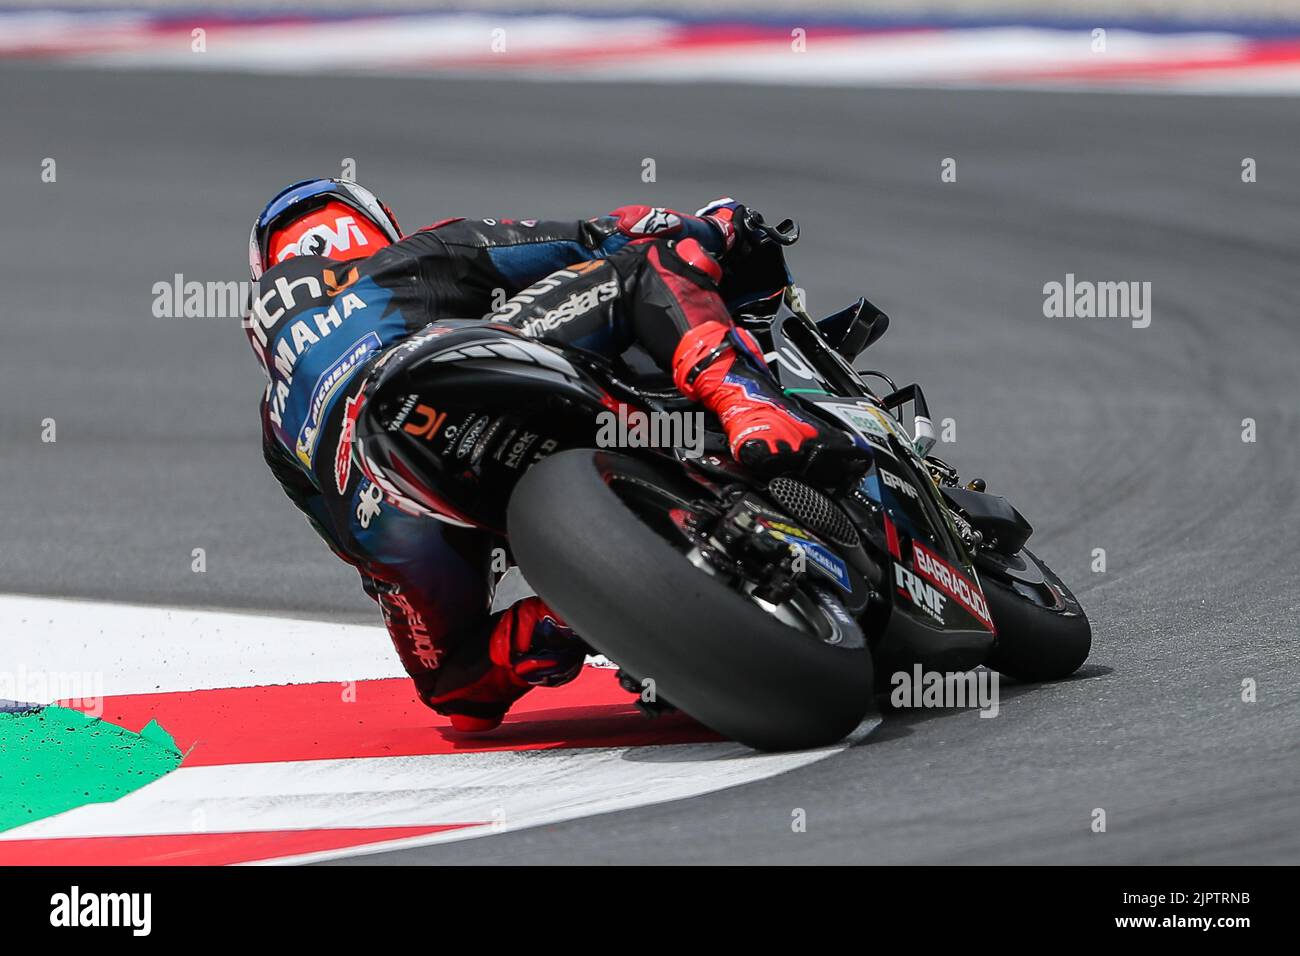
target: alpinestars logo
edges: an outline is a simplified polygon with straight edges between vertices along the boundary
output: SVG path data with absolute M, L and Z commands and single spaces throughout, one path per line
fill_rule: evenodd
M 612 279 L 588 289 L 576 292 L 554 308 L 549 310 L 542 315 L 528 320 L 522 325 L 522 330 L 531 337 L 539 337 L 570 321 L 588 313 L 603 303 L 616 298 L 619 293 L 617 281 Z
M 381 602 L 381 608 L 391 629 L 395 620 L 400 634 L 402 624 L 406 626 L 406 631 L 409 638 L 407 651 L 428 670 L 437 670 L 443 655 L 443 650 L 435 645 L 422 616 L 406 596 L 398 588 L 387 595 L 387 602 Z
M 648 213 L 630 227 L 629 232 L 642 235 L 653 235 L 677 229 L 681 224 L 681 218 L 665 208 L 657 207 L 650 209 Z
M 572 269 L 561 269 L 547 276 L 511 297 L 496 310 L 482 317 L 487 321 L 509 322 L 521 313 L 525 307 L 532 304 L 542 295 L 558 287 L 567 280 L 577 278 L 579 273 Z

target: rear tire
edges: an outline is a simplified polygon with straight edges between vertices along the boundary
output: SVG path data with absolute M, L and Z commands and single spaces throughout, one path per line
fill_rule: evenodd
M 618 492 L 680 499 L 685 504 L 704 493 L 685 478 L 641 460 L 588 448 L 557 453 L 532 467 L 517 486 L 509 504 L 507 520 L 512 551 L 531 586 L 568 621 L 585 641 L 640 679 L 654 680 L 656 694 L 716 731 L 762 751 L 792 750 L 831 744 L 851 732 L 873 706 L 871 655 L 854 623 L 839 644 L 828 643 L 783 622 L 689 559 L 686 544 L 669 543 L 669 531 L 649 527 Z

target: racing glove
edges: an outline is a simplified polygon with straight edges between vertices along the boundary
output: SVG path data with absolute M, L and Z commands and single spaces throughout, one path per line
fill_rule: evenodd
M 746 207 L 728 197 L 721 197 L 710 202 L 696 212 L 696 216 L 710 223 L 722 235 L 724 255 L 736 249 L 739 240 L 742 246 L 748 243 L 748 237 L 743 235 Z

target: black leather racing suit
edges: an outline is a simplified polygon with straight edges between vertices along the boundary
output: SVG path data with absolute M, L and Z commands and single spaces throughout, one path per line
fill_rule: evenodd
M 316 257 L 292 257 L 265 273 L 245 328 L 269 378 L 261 406 L 265 458 L 282 487 L 336 554 L 357 568 L 366 592 L 379 603 L 397 653 L 425 701 L 437 703 L 477 680 L 491 666 L 484 651 L 493 622 L 489 614 L 492 582 L 486 534 L 401 511 L 352 464 L 346 423 L 366 368 L 388 350 L 437 320 L 494 316 L 540 337 L 550 337 L 612 355 L 638 340 L 665 370 L 677 339 L 699 317 L 727 319 L 708 279 L 672 252 L 677 241 L 721 255 L 731 238 L 724 226 L 659 208 L 630 206 L 590 220 L 564 222 L 458 219 L 434 224 L 364 259 L 344 262 Z M 566 299 L 598 293 L 613 280 L 627 308 L 599 308 L 556 322 Z M 531 297 L 526 289 L 563 270 Z

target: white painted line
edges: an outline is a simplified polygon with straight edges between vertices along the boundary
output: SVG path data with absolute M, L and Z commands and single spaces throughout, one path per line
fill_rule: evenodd
M 398 841 L 293 857 L 294 863 L 470 838 L 691 797 L 757 781 L 827 758 L 866 735 L 880 722 L 872 719 L 847 742 L 820 750 L 786 754 L 760 754 L 734 743 L 681 744 L 627 748 L 540 750 L 274 762 L 181 768 L 112 803 L 91 804 L 2 833 L 0 840 L 435 825 L 476 822 L 485 825 Z M 0 649 L 5 660 L 42 672 L 101 672 L 104 694 L 114 695 L 224 687 L 377 678 L 401 675 L 384 629 L 217 612 L 0 595 Z
M 46 704 L 65 695 L 56 688 L 76 675 L 94 675 L 100 680 L 96 695 L 111 696 L 217 688 L 342 681 L 395 677 L 404 675 L 384 628 L 210 611 L 23 596 L 0 596 L 0 670 L 6 695 Z
M 627 748 L 449 754 L 425 756 L 342 759 L 182 768 L 111 804 L 92 804 L 0 834 L 0 841 L 51 838 L 120 836 L 480 823 L 484 826 L 348 849 L 325 851 L 273 862 L 302 862 L 475 837 L 686 798 L 746 784 L 814 763 L 844 750 L 850 741 L 832 747 L 789 754 L 760 754 L 734 743 L 685 744 Z M 858 731 L 857 740 L 879 722 L 874 721 Z
M 632 809 L 711 793 L 752 783 L 812 764 L 839 753 L 865 739 L 881 724 L 881 718 L 874 716 L 867 719 L 845 740 L 831 747 L 791 754 L 759 754 L 734 742 L 633 748 L 624 752 L 624 759 L 654 761 L 662 768 L 682 760 L 695 764 L 694 780 L 677 779 L 667 786 L 663 777 L 641 783 L 641 789 L 624 789 L 622 795 L 592 794 L 589 802 L 568 812 L 558 808 L 512 819 L 506 812 L 497 823 L 463 829 L 261 861 L 261 865 L 297 865 L 446 843 L 497 835 L 510 830 L 550 824 L 613 811 Z

